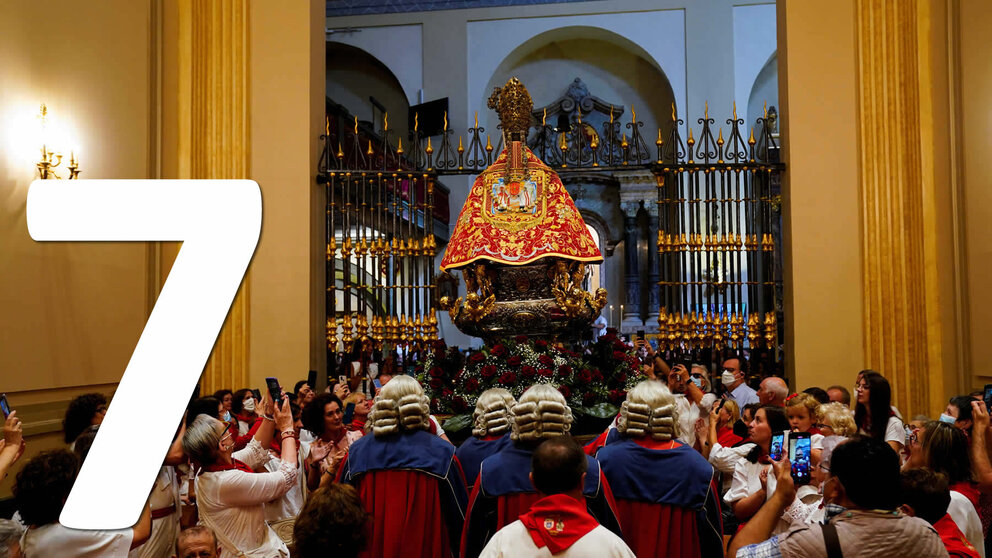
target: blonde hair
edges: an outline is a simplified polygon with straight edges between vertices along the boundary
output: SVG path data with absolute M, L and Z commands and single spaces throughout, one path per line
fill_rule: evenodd
M 622 404 L 616 430 L 621 434 L 630 437 L 638 437 L 651 436 L 654 440 L 667 441 L 676 438 L 681 434 L 678 420 L 679 416 L 675 404 L 675 399 L 667 387 L 659 381 L 646 380 L 635 385 L 627 394 L 627 398 Z
M 835 434 L 840 436 L 849 437 L 853 436 L 857 433 L 858 429 L 854 419 L 854 414 L 851 409 L 839 402 L 833 402 L 821 405 L 820 409 L 821 415 L 821 422 L 828 420 L 831 422 L 831 427 Z
M 389 435 L 403 431 L 430 430 L 429 407 L 429 401 L 419 383 L 410 376 L 401 375 L 395 377 L 386 384 L 375 401 L 368 418 L 368 423 L 375 436 Z
M 732 424 L 741 419 L 739 406 L 737 402 L 731 399 L 725 399 L 723 405 L 723 409 L 727 410 L 730 419 L 729 423 Z
M 363 392 L 359 391 L 355 391 L 350 393 L 342 402 L 345 406 L 349 403 L 359 404 L 361 399 L 362 402 L 369 398 Z
M 548 384 L 535 384 L 526 390 L 518 402 L 513 408 L 513 417 L 511 435 L 511 440 L 527 443 L 563 435 L 569 432 L 574 417 L 565 399 L 557 389 Z
M 501 435 L 509 430 L 512 422 L 512 409 L 516 402 L 508 390 L 501 388 L 491 388 L 480 395 L 473 413 L 473 426 L 472 435 L 480 438 L 489 435 Z
M 807 409 L 812 422 L 815 423 L 819 421 L 822 417 L 821 410 L 821 403 L 811 395 L 806 393 L 798 393 L 798 394 L 789 399 L 785 403 L 786 412 L 791 407 L 803 406 Z
M 223 428 L 224 423 L 206 414 L 199 414 L 186 430 L 182 439 L 182 445 L 184 453 L 202 464 L 207 465 L 215 463 L 218 455 L 220 441 L 224 434 Z

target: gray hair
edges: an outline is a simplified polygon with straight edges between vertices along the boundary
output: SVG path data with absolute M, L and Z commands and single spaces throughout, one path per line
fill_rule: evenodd
M 213 549 L 218 546 L 218 541 L 216 535 L 212 529 L 202 525 L 194 525 L 194 526 L 181 530 L 176 539 L 176 555 L 177 557 L 181 556 L 181 550 L 180 545 L 189 538 L 204 534 L 207 534 L 211 537 Z
M 476 437 L 482 437 L 490 435 L 502 435 L 510 429 L 512 420 L 512 409 L 516 402 L 508 390 L 501 388 L 491 388 L 480 395 L 473 413 L 473 427 L 472 434 Z
M 573 415 L 563 395 L 555 388 L 548 384 L 535 384 L 525 391 L 518 402 L 513 408 L 513 419 L 511 435 L 511 440 L 527 443 L 536 442 L 568 433 L 573 420 Z
M 655 440 L 668 441 L 680 436 L 679 416 L 674 397 L 666 386 L 657 381 L 645 380 L 634 386 L 627 394 L 627 398 L 622 404 L 616 430 L 621 434 L 630 437 L 640 437 L 649 436 Z
M 217 459 L 219 443 L 224 434 L 218 427 L 224 426 L 223 422 L 208 415 L 199 414 L 183 435 L 182 444 L 184 452 L 201 463 L 207 465 L 213 464 Z
M 15 544 L 19 544 L 19 540 L 24 530 L 23 526 L 16 521 L 5 519 L 0 519 L 0 558 L 8 558 L 12 555 L 11 551 Z
M 401 431 L 430 430 L 429 399 L 425 396 L 422 387 L 414 378 L 404 375 L 394 376 L 383 388 L 376 398 L 368 418 L 368 424 L 375 436 L 390 435 Z

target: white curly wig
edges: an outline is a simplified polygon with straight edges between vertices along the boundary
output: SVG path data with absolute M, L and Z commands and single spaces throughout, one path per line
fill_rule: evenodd
M 501 435 L 509 431 L 512 421 L 512 409 L 516 402 L 508 390 L 501 388 L 491 388 L 480 395 L 473 413 L 473 436 L 481 438 L 485 436 L 496 435 Z
M 511 435 L 511 440 L 526 443 L 536 442 L 545 439 L 563 435 L 569 432 L 573 419 L 571 411 L 565 399 L 557 389 L 548 384 L 535 384 L 526 390 L 518 402 L 513 408 L 513 421 Z
M 403 431 L 426 430 L 430 429 L 429 401 L 420 385 L 414 378 L 404 375 L 398 375 L 391 379 L 382 389 L 380 393 L 376 398 L 368 418 L 372 433 L 376 436 L 388 435 Z
M 648 380 L 639 383 L 627 393 L 627 398 L 621 406 L 617 429 L 620 434 L 629 437 L 638 437 L 651 436 L 654 440 L 667 441 L 680 436 L 679 418 L 674 397 L 666 386 L 660 382 Z

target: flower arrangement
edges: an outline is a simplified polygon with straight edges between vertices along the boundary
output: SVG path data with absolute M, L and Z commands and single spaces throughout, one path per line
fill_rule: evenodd
M 591 346 L 592 354 L 582 355 L 557 347 L 542 339 L 532 340 L 523 335 L 500 341 L 465 358 L 455 350 L 449 351 L 443 341 L 438 341 L 427 351 L 421 366 L 417 367 L 417 377 L 430 401 L 432 412 L 457 415 L 470 414 L 479 395 L 486 390 L 495 387 L 506 388 L 518 399 L 528 387 L 536 383 L 548 383 L 557 387 L 576 415 L 586 414 L 599 418 L 611 417 L 616 414 L 629 389 L 642 378 L 637 368 L 638 360 L 632 349 L 619 340 L 612 330 Z

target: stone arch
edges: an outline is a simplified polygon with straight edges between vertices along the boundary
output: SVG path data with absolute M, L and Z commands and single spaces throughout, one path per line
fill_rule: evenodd
M 649 140 L 655 136 L 659 124 L 666 134 L 676 97 L 668 77 L 655 58 L 637 44 L 612 31 L 592 26 L 565 26 L 542 32 L 521 43 L 500 62 L 483 92 L 482 98 L 474 100 L 480 116 L 489 130 L 495 131 L 498 117 L 487 109 L 486 103 L 494 87 L 503 85 L 510 77 L 519 76 L 530 91 L 536 107 L 548 103 L 561 96 L 576 77 L 580 77 L 588 85 L 590 93 L 608 102 L 615 102 L 625 105 L 626 111 L 622 118 L 629 121 L 631 105 L 636 109 L 638 120 L 645 121 L 641 133 Z
M 406 137 L 408 125 L 407 120 L 410 105 L 406 94 L 399 80 L 389 67 L 373 55 L 358 47 L 339 42 L 329 41 L 326 46 L 326 95 L 333 101 L 346 107 L 351 114 L 357 116 L 361 120 L 371 122 L 374 108 L 368 97 L 373 96 L 385 107 L 389 115 L 389 128 Z M 375 109 L 374 129 L 381 130 L 383 123 L 381 110 Z
M 765 104 L 769 107 L 779 108 L 778 97 L 778 69 L 777 51 L 772 53 L 754 80 L 748 97 L 746 130 L 756 125 L 756 120 L 763 116 Z

